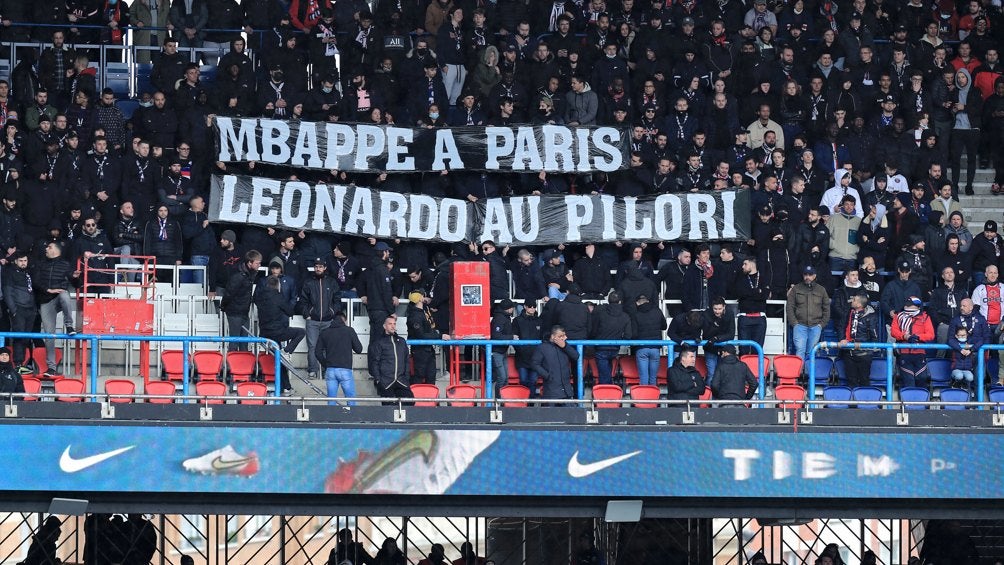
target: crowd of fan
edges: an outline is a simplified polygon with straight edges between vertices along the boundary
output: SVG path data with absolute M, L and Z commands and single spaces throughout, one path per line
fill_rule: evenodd
M 606 0 L 380 0 L 372 11 L 363 0 L 259 0 L 139 0 L 135 2 L 43 1 L 28 3 L 0 1 L 3 41 L 45 41 L 42 51 L 20 46 L 9 80 L 0 81 L 0 177 L 3 181 L 0 240 L 8 270 L 35 276 L 4 275 L 5 302 L 15 328 L 31 327 L 19 310 L 40 312 L 50 331 L 61 303 L 39 310 L 77 282 L 76 261 L 108 268 L 111 253 L 153 255 L 159 264 L 206 266 L 209 295 L 222 297 L 232 334 L 246 331 L 255 271 L 264 262 L 275 276 L 260 287 L 278 290 L 281 302 L 265 298 L 262 332 L 296 345 L 304 337 L 281 320 L 295 311 L 305 315 L 309 373 L 320 372 L 314 352 L 343 298 L 363 297 L 376 336 L 403 297 L 425 314 L 415 333 L 430 335 L 449 326 L 448 266 L 452 260 L 486 260 L 491 266 L 491 299 L 558 300 L 543 312 L 572 339 L 594 337 L 585 318 L 563 314 L 582 299 L 604 299 L 615 288 L 626 311 L 637 311 L 640 298 L 682 300 L 681 312 L 714 311 L 719 298 L 738 299 L 738 336 L 763 341 L 766 299 L 783 299 L 800 284 L 818 283 L 833 302 L 835 329 L 848 340 L 846 289 L 861 286 L 889 323 L 915 296 L 946 329 L 960 304 L 954 293 L 941 305 L 945 287 L 975 293 L 991 325 L 999 323 L 999 297 L 976 288 L 1001 262 L 1002 241 L 991 221 L 982 235 L 970 234 L 957 196 L 966 155 L 965 193 L 972 194 L 976 165 L 993 162 L 997 172 L 991 191 L 998 194 L 1004 181 L 1004 80 L 999 55 L 1004 19 L 998 2 L 860 0 L 832 2 Z M 211 175 L 224 172 L 350 183 L 390 190 L 478 200 L 512 194 L 575 192 L 626 195 L 750 188 L 755 215 L 750 240 L 721 246 L 616 243 L 502 250 L 490 242 L 443 245 L 418 241 L 384 241 L 241 226 L 234 229 L 210 224 L 204 207 Z M 613 125 L 629 129 L 630 167 L 612 174 L 488 174 L 465 172 L 362 174 L 214 162 L 211 120 L 214 115 L 439 127 L 523 124 Z M 135 45 L 163 45 L 151 60 L 150 89 L 127 120 L 110 89 L 98 92 L 87 43 L 123 43 L 131 26 Z M 206 83 L 189 53 L 178 47 L 221 48 L 198 56 L 215 67 Z M 42 289 L 39 267 L 62 257 L 60 280 Z M 901 273 L 882 290 L 884 269 Z M 673 326 L 700 322 L 679 315 Z M 847 272 L 843 285 L 831 271 Z

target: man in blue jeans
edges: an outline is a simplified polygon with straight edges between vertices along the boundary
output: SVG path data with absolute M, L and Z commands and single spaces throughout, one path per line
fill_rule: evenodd
M 336 397 L 340 386 L 345 397 L 353 399 L 356 395 L 354 379 L 352 353 L 361 354 L 363 350 L 361 343 L 354 329 L 346 324 L 346 314 L 339 310 L 328 327 L 319 334 L 316 350 L 316 356 L 325 369 L 324 376 L 327 389 L 327 397 L 332 398 Z M 347 405 L 354 406 L 356 402 L 350 400 Z M 329 401 L 333 406 L 336 401 Z
M 810 354 L 813 348 L 819 341 L 822 329 L 828 324 L 830 317 L 830 298 L 824 287 L 816 282 L 817 273 L 814 267 L 807 264 L 803 269 L 802 275 L 803 281 L 792 286 L 787 293 L 786 307 L 787 319 L 793 323 L 793 332 L 796 354 L 808 363 Z

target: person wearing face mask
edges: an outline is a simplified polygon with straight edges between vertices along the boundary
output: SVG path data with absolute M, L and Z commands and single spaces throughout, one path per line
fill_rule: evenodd
M 269 71 L 268 79 L 263 81 L 258 88 L 258 101 L 257 106 L 264 116 L 279 119 L 284 119 L 290 117 L 292 110 L 290 100 L 298 91 L 295 86 L 286 80 L 283 66 L 278 63 L 271 63 Z
M 326 121 L 330 111 L 341 103 L 341 95 L 334 87 L 337 80 L 337 74 L 328 74 L 321 79 L 319 85 L 308 92 L 304 99 L 305 118 L 314 121 Z
M 416 120 L 416 125 L 429 129 L 437 129 L 448 126 L 440 110 L 440 106 L 436 104 L 431 104 L 425 114 L 425 115 Z

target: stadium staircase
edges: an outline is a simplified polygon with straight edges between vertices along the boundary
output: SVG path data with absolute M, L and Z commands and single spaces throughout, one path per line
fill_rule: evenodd
M 973 185 L 975 195 L 969 196 L 960 193 L 960 200 L 969 229 L 975 235 L 982 233 L 984 225 L 987 220 L 994 220 L 1000 225 L 1004 224 L 1004 217 L 1002 213 L 1004 209 L 1004 195 L 994 195 L 989 191 L 994 178 L 994 169 L 977 169 Z M 966 175 L 964 170 L 960 183 L 960 188 L 964 188 Z

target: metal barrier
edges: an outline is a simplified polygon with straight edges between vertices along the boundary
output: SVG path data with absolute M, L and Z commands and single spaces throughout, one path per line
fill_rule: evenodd
M 7 339 L 57 339 L 89 342 L 90 349 L 89 391 L 86 396 L 92 396 L 93 401 L 97 402 L 98 388 L 99 342 L 159 342 L 182 343 L 183 363 L 182 396 L 187 396 L 189 392 L 190 368 L 190 345 L 195 342 L 210 343 L 226 343 L 259 344 L 272 351 L 275 358 L 275 373 L 277 380 L 281 377 L 281 347 L 275 341 L 259 337 L 191 336 L 152 336 L 122 335 L 66 334 L 15 332 L 0 332 L 0 347 L 4 346 Z M 278 382 L 274 389 L 274 395 L 280 398 L 281 392 Z
M 449 340 L 408 340 L 408 344 L 414 346 L 468 346 L 485 347 L 485 397 L 491 399 L 494 393 L 491 356 L 493 347 L 498 346 L 507 348 L 511 346 L 536 346 L 541 344 L 542 340 L 490 340 L 468 339 L 453 339 Z M 574 346 L 578 354 L 578 360 L 576 364 L 576 377 L 577 399 L 584 399 L 583 359 L 585 347 L 607 346 L 626 347 L 635 346 L 666 347 L 668 359 L 672 359 L 675 347 L 680 344 L 666 340 L 568 340 L 567 344 Z M 761 345 L 752 341 L 735 340 L 719 343 L 723 345 L 735 345 L 752 347 L 757 351 L 759 367 L 764 368 L 764 353 Z M 764 400 L 765 376 L 763 369 L 758 376 L 758 398 Z M 683 342 L 687 345 L 702 345 L 707 342 Z
M 984 402 L 985 373 L 986 365 L 986 355 L 983 355 L 983 352 L 993 350 L 997 351 L 1004 350 L 1004 344 L 985 344 L 977 350 L 978 354 L 977 358 L 976 373 L 977 401 Z M 998 378 L 1000 374 L 1000 366 L 998 366 Z
M 886 398 L 892 400 L 895 391 L 894 378 L 895 358 L 894 351 L 898 349 L 945 350 L 951 350 L 947 344 L 922 343 L 849 343 L 842 346 L 837 342 L 818 342 L 810 352 L 808 358 L 815 359 L 819 349 L 841 349 L 846 350 L 863 349 L 886 350 Z M 815 388 L 816 384 L 815 363 L 810 361 L 808 369 L 808 385 L 807 396 L 809 400 L 815 399 Z M 978 396 L 978 401 L 982 402 L 982 377 L 979 377 Z

